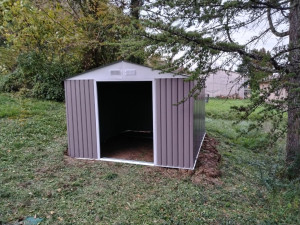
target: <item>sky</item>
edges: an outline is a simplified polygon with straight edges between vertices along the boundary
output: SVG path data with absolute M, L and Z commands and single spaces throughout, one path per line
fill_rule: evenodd
M 239 44 L 246 44 L 251 38 L 256 36 L 260 34 L 260 32 L 265 30 L 269 28 L 269 25 L 266 14 L 261 20 L 250 26 L 241 29 L 237 32 L 232 34 L 231 36 L 234 41 Z M 275 47 L 279 47 L 288 44 L 288 38 L 279 38 L 277 37 L 269 31 L 266 35 L 257 42 L 250 45 L 248 45 L 248 49 L 259 49 L 263 48 L 268 51 L 272 51 Z M 279 20 L 279 19 L 283 18 L 281 14 L 272 14 L 273 22 L 275 25 Z M 281 32 L 288 30 L 288 26 L 284 24 L 276 27 L 277 31 Z M 193 26 L 186 29 L 192 31 L 198 30 L 201 31 L 202 27 L 195 27 Z M 237 20 L 243 21 L 247 20 L 247 16 L 241 16 L 236 17 Z M 178 20 L 172 24 L 175 26 L 180 26 L 182 23 Z M 182 51 L 177 54 L 176 58 L 180 57 L 185 53 Z M 222 64 L 222 59 L 220 59 L 217 64 Z

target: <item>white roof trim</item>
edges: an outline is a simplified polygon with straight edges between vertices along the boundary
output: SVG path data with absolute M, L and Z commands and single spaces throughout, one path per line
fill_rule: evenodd
M 88 71 L 80 75 L 67 79 L 68 80 L 84 80 L 107 81 L 152 81 L 153 79 L 172 78 L 187 78 L 186 76 L 180 75 L 176 75 L 169 73 L 161 73 L 161 71 L 151 69 L 151 68 L 123 61 L 106 66 L 90 71 Z

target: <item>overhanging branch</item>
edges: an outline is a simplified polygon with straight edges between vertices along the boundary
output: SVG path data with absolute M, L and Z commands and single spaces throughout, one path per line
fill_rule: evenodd
M 271 10 L 269 7 L 267 10 L 267 16 L 270 28 L 273 34 L 279 37 L 284 37 L 289 35 L 289 31 L 283 32 L 278 32 L 275 28 L 273 24 L 272 18 L 271 15 Z

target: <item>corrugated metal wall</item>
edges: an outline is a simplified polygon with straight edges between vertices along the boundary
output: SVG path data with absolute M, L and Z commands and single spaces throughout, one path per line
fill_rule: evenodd
M 97 159 L 97 145 L 96 126 L 95 107 L 94 84 L 93 80 L 66 80 L 65 83 L 66 108 L 67 114 L 68 143 L 68 153 L 71 157 L 82 158 L 90 158 Z
M 185 98 L 194 86 L 194 82 L 184 82 L 183 79 L 159 79 L 155 81 L 156 89 L 156 104 L 157 126 L 157 160 L 156 165 L 170 167 L 193 168 L 200 145 L 201 141 L 205 131 L 204 118 L 204 89 L 196 102 L 194 98 L 190 98 L 180 105 L 176 104 Z M 195 103 L 197 107 L 193 107 Z
M 205 130 L 205 89 L 202 89 L 202 90 L 197 98 L 194 102 L 194 107 L 193 126 L 193 146 L 194 144 L 193 150 L 194 158 L 195 160 L 197 156 L 200 149 L 199 148 L 202 140 L 204 136 L 206 131 Z

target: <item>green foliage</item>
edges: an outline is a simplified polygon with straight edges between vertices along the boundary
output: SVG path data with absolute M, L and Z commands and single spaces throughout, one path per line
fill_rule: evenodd
M 250 86 L 252 92 L 260 92 L 260 84 L 264 81 L 269 81 L 271 76 L 272 76 L 272 72 L 265 71 L 260 69 L 261 68 L 265 68 L 265 70 L 269 70 L 272 71 L 272 66 L 269 61 L 270 61 L 271 55 L 269 51 L 267 51 L 263 48 L 259 50 L 253 49 L 252 53 L 259 55 L 261 59 L 260 60 L 256 60 L 252 59 L 251 58 L 246 56 L 242 58 L 242 63 L 238 65 L 237 72 L 241 73 L 246 79 L 247 80 L 244 85 L 249 85 L 249 88 Z M 277 87 L 280 88 L 282 87 Z
M 291 179 L 295 179 L 299 177 L 300 169 L 300 154 L 297 154 L 295 158 L 294 162 L 292 162 L 289 166 L 287 170 L 289 171 L 287 171 L 288 173 L 288 177 Z
M 83 40 L 79 40 L 81 49 L 83 52 L 82 65 L 84 70 L 90 69 L 99 66 L 113 62 L 122 58 L 120 51 L 120 41 L 121 39 L 130 35 L 131 31 L 130 23 L 131 25 L 130 17 L 125 15 L 121 9 L 112 4 L 107 0 L 98 1 L 96 0 L 86 1 L 82 3 L 74 3 L 78 7 L 79 4 L 81 16 L 77 22 L 76 20 L 76 24 L 83 36 Z
M 63 81 L 74 74 L 78 71 L 78 65 L 71 65 L 66 61 L 50 61 L 44 55 L 33 52 L 29 53 L 20 55 L 17 61 L 18 65 L 16 69 L 13 73 L 6 75 L 5 78 L 0 87 L 1 91 L 11 92 L 15 92 L 20 91 L 20 95 L 21 94 L 27 97 L 32 97 L 45 99 L 50 100 L 62 101 L 64 98 L 64 90 Z
M 66 78 L 80 72 L 100 66 L 121 59 L 120 46 L 119 42 L 122 38 L 128 36 L 132 31 L 129 16 L 125 15 L 121 9 L 107 0 L 77 1 L 70 1 L 66 2 L 56 1 L 34 1 L 24 0 L 22 1 L 6 1 L 0 4 L 1 18 L 3 26 L 0 27 L 0 44 L 0 71 L 5 74 L 4 83 L 0 84 L 1 90 L 10 92 L 17 91 L 24 96 L 62 101 L 64 97 L 62 81 Z
M 23 86 L 22 80 L 18 73 L 13 72 L 13 73 L 3 76 L 3 78 L 1 80 L 0 87 L 0 91 L 5 92 L 16 92 L 20 90 Z

